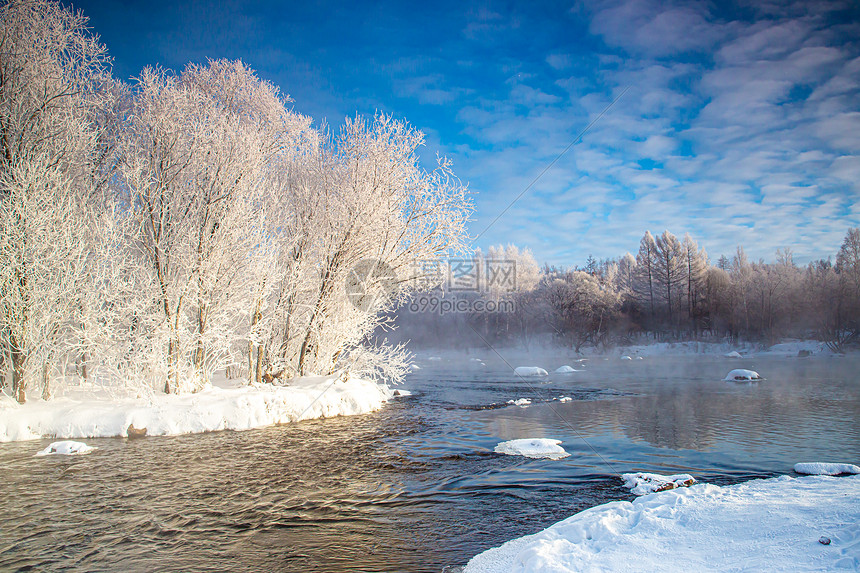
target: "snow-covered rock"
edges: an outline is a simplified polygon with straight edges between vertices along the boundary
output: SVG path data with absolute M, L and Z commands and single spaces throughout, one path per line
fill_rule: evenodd
M 745 369 L 734 369 L 728 373 L 724 379 L 724 381 L 758 381 L 763 379 L 757 372 Z
M 515 373 L 519 376 L 547 376 L 548 372 L 542 368 L 538 367 L 530 367 L 523 366 L 515 368 Z
M 627 355 L 623 355 L 619 358 L 622 360 L 631 360 L 633 359 L 629 356 Z
M 797 463 L 794 467 L 794 471 L 800 474 L 817 475 L 825 475 L 834 476 L 844 474 L 860 474 L 860 467 L 854 464 L 842 463 L 832 463 L 815 462 L 811 463 Z
M 860 502 L 860 476 L 838 478 L 823 476 L 790 477 L 785 476 L 722 487 L 706 483 L 637 498 L 633 502 L 621 501 L 607 503 L 579 513 L 536 534 L 516 539 L 480 554 L 469 561 L 463 573 L 613 572 L 621 571 L 856 571 L 860 562 Z M 818 541 L 823 532 L 832 542 L 829 546 Z
M 560 403 L 561 402 L 568 402 L 572 401 L 572 398 L 567 396 L 563 396 L 558 399 Z
M 531 400 L 526 398 L 520 398 L 516 400 L 508 400 L 507 404 L 510 404 L 518 406 L 527 406 L 531 404 Z
M 742 358 L 742 356 L 739 352 L 735 351 L 727 352 L 724 356 L 728 358 Z
M 525 439 L 518 439 L 502 442 L 497 445 L 494 450 L 497 453 L 509 455 L 516 455 L 534 458 L 562 459 L 570 455 L 560 446 L 561 440 L 538 438 L 527 438 Z
M 568 365 L 563 365 L 555 370 L 555 373 L 567 374 L 568 373 L 578 372 L 579 371 L 575 369 Z
M 89 453 L 97 449 L 82 442 L 68 440 L 66 441 L 62 441 L 52 442 L 49 446 L 35 454 L 35 456 L 60 455 L 79 455 Z
M 336 377 L 313 376 L 292 380 L 289 386 L 260 385 L 225 388 L 214 386 L 193 394 L 170 395 L 160 394 L 149 399 L 131 398 L 113 400 L 88 396 L 62 397 L 47 401 L 34 399 L 22 405 L 10 401 L 0 403 L 0 442 L 49 438 L 126 437 L 130 425 L 147 431 L 146 436 L 173 435 L 222 430 L 242 430 L 302 420 L 366 413 L 379 409 L 395 395 L 390 387 L 354 377 L 344 381 Z
M 691 475 L 687 474 L 659 475 L 661 474 L 641 473 L 626 473 L 622 475 L 625 486 L 630 489 L 633 494 L 639 496 L 651 493 L 666 491 L 680 487 L 687 487 L 697 482 Z

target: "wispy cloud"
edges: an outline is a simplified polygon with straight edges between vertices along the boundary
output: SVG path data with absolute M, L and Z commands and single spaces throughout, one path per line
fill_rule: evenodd
M 477 210 L 471 232 L 480 233 L 623 88 L 630 91 L 481 238 L 480 246 L 511 241 L 531 247 L 539 259 L 563 265 L 581 264 L 589 253 L 606 258 L 636 249 L 644 230 L 689 232 L 716 257 L 742 243 L 752 257 L 771 257 L 778 246 L 792 245 L 800 260 L 835 253 L 848 226 L 860 225 L 860 13 L 856 2 L 819 0 L 809 2 L 585 0 L 568 7 L 552 2 L 520 4 L 448 1 L 426 6 L 387 2 L 366 6 L 332 1 L 178 6 L 162 1 L 114 4 L 80 0 L 118 59 L 118 69 L 138 71 L 144 62 L 177 66 L 207 57 L 241 57 L 294 97 L 296 109 L 335 125 L 346 115 L 384 111 L 407 119 L 428 133 L 427 159 L 438 149 L 453 160 L 457 174 L 476 192 Z

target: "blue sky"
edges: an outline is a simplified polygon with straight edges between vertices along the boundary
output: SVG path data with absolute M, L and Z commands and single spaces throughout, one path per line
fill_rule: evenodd
M 208 58 L 241 58 L 292 97 L 295 110 L 336 127 L 348 116 L 381 111 L 409 121 L 427 134 L 426 166 L 431 168 L 437 151 L 453 160 L 455 172 L 473 191 L 476 210 L 470 229 L 479 246 L 511 242 L 531 248 L 539 261 L 566 266 L 584 263 L 586 256 L 613 257 L 636 249 L 644 231 L 690 233 L 715 259 L 742 244 L 752 258 L 772 259 L 777 247 L 790 246 L 800 262 L 836 253 L 848 227 L 860 225 L 860 7 L 854 2 L 659 2 L 655 1 L 362 3 L 358 2 L 190 2 L 82 0 L 72 5 L 83 10 L 114 58 L 114 75 L 126 80 L 151 63 L 174 69 Z M 511 209 L 485 229 L 576 136 L 581 130 L 627 87 L 627 92 Z

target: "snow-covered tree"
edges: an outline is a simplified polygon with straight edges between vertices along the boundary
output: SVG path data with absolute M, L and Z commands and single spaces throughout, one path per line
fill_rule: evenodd
M 657 245 L 651 232 L 647 230 L 640 242 L 639 250 L 637 255 L 634 276 L 634 291 L 638 300 L 647 308 L 649 316 L 654 317 L 656 311 L 657 289 L 656 277 L 657 271 Z
M 656 239 L 657 253 L 655 268 L 656 283 L 659 287 L 657 291 L 665 304 L 669 325 L 675 327 L 681 305 L 680 296 L 684 289 L 685 273 L 684 249 L 675 235 L 666 230 Z
M 548 309 L 548 321 L 559 338 L 579 352 L 583 345 L 589 343 L 595 346 L 604 342 L 620 305 L 620 298 L 617 292 L 602 285 L 596 276 L 581 271 L 573 271 L 546 284 L 545 293 Z
M 94 109 L 98 108 L 107 74 L 105 49 L 88 30 L 86 18 L 56 3 L 39 0 L 13 0 L 0 6 L 0 205 L 0 329 L 4 362 L 11 364 L 13 393 L 23 403 L 28 384 L 39 383 L 47 396 L 50 391 L 47 383 L 52 365 L 67 348 L 66 340 L 70 324 L 80 309 L 79 296 L 89 257 L 91 214 L 88 209 L 95 187 L 93 165 L 100 161 L 99 135 L 93 124 Z
M 371 121 L 360 118 L 348 121 L 337 137 L 322 138 L 322 144 L 282 165 L 283 174 L 276 192 L 288 205 L 278 266 L 273 267 L 274 301 L 261 316 L 260 323 L 268 324 L 262 346 L 266 348 L 265 369 L 271 375 L 289 376 L 329 372 L 350 366 L 351 354 L 359 350 L 367 361 L 365 338 L 383 320 L 381 312 L 416 289 L 426 285 L 424 271 L 449 253 L 461 251 L 465 238 L 465 221 L 471 209 L 464 187 L 453 176 L 448 161 L 440 160 L 435 171 L 425 171 L 418 162 L 417 149 L 423 142 L 423 135 L 405 123 L 380 114 Z M 350 285 L 362 291 L 358 298 L 348 292 Z
M 134 108 L 124 134 L 122 176 L 127 204 L 132 211 L 138 264 L 145 272 L 140 281 L 141 295 L 152 300 L 158 317 L 148 335 L 159 341 L 151 347 L 161 357 L 152 361 L 162 364 L 166 392 L 200 389 L 214 372 L 237 360 L 236 343 L 258 310 L 254 294 L 261 264 L 270 260 L 272 231 L 280 222 L 270 220 L 270 169 L 284 150 L 297 143 L 296 133 L 308 128 L 309 120 L 287 111 L 276 87 L 258 79 L 243 62 L 219 60 L 202 65 L 190 64 L 178 77 L 160 69 L 146 68 L 136 82 Z
M 684 265 L 683 274 L 686 286 L 685 291 L 687 315 L 694 329 L 698 332 L 697 318 L 701 311 L 700 307 L 703 301 L 704 284 L 708 265 L 707 255 L 704 249 L 700 249 L 698 245 L 687 232 L 682 244 L 683 261 Z

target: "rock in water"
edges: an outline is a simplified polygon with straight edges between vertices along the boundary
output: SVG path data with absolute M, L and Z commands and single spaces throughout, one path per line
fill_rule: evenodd
M 729 372 L 724 379 L 724 381 L 759 381 L 763 379 L 757 372 L 745 369 L 736 369 Z
M 664 475 L 640 472 L 638 473 L 626 473 L 621 476 L 625 483 L 625 486 L 629 488 L 634 495 L 645 495 L 649 493 L 654 493 L 666 491 L 680 487 L 689 487 L 697 481 L 690 475 L 686 474 Z
M 127 430 L 127 437 L 131 439 L 136 438 L 142 438 L 146 436 L 147 432 L 147 428 L 136 428 L 131 423 Z

